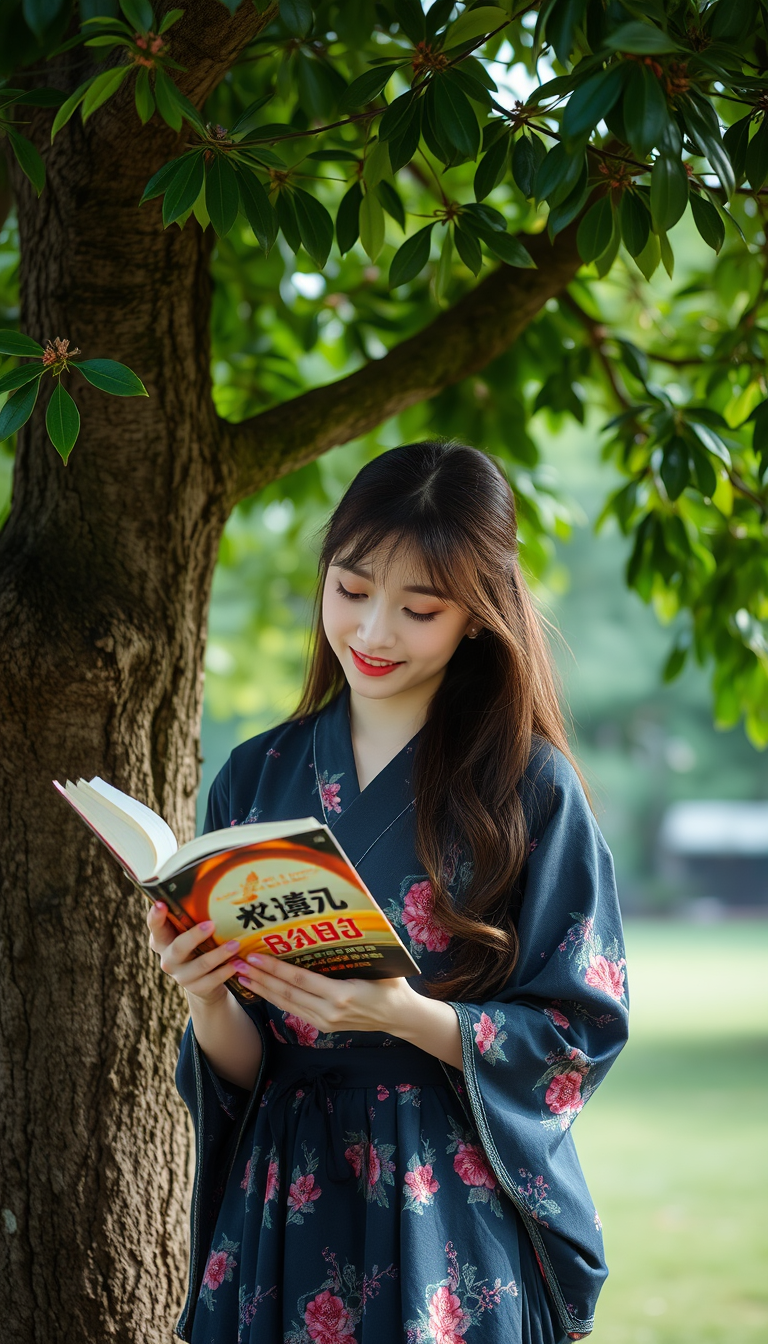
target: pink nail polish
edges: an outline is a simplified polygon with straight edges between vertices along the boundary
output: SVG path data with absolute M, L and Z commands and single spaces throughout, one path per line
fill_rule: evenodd
M 235 939 L 227 942 L 226 947 L 228 951 L 239 951 L 239 941 Z
M 255 954 L 251 954 L 247 957 L 247 961 L 254 965 L 259 966 L 263 966 L 265 959 L 263 956 L 253 953 Z
M 210 920 L 206 920 L 199 925 L 202 932 L 207 933 L 212 932 L 215 926 L 214 921 Z

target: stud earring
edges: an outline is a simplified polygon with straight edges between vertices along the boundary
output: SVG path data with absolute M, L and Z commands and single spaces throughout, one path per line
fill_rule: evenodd
M 475 639 L 479 633 L 479 629 L 474 627 L 467 632 L 470 639 Z

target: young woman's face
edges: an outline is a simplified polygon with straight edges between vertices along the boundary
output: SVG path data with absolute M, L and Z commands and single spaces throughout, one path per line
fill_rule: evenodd
M 395 556 L 387 571 L 385 584 L 378 575 L 375 552 L 359 568 L 351 569 L 335 563 L 330 565 L 323 592 L 323 622 L 326 635 L 352 690 L 367 697 L 379 699 L 410 690 L 431 680 L 438 681 L 463 636 L 477 625 L 472 618 L 437 594 L 415 560 Z

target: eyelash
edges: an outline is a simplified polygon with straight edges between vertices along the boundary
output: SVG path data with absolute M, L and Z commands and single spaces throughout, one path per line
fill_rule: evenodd
M 417 621 L 423 622 L 432 621 L 437 613 L 415 613 L 406 608 L 404 609 L 411 618 Z M 352 593 L 345 588 L 340 581 L 337 581 L 337 588 L 336 590 L 338 594 L 353 601 L 366 595 Z

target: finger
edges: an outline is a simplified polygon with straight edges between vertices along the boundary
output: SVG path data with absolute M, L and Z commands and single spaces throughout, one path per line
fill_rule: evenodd
M 274 976 L 252 970 L 247 976 L 238 971 L 239 978 L 258 995 L 280 1009 L 294 1014 L 325 1030 L 326 1012 L 330 1004 L 317 996 Z
M 236 974 L 231 961 L 227 961 L 201 976 L 198 972 L 198 962 L 182 967 L 179 974 L 176 978 L 178 983 L 186 990 L 202 997 L 210 993 Z
M 257 954 L 249 954 L 246 959 L 254 970 L 324 1000 L 334 1000 L 344 995 L 343 983 L 317 972 L 307 970 L 271 955 Z
M 181 946 L 183 940 L 181 934 L 165 951 L 162 959 L 163 969 L 166 969 L 178 979 L 180 971 L 185 967 L 191 967 L 193 975 L 203 975 L 229 961 L 239 952 L 239 941 L 235 939 L 217 946 L 206 953 L 198 954 L 192 947 L 186 957 Z
M 175 942 L 174 955 L 180 960 L 187 960 L 194 955 L 195 949 L 209 938 L 215 927 L 213 920 L 207 920 L 175 936 Z

